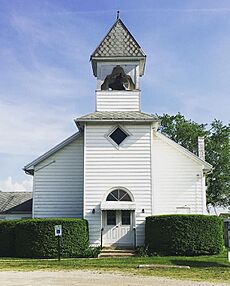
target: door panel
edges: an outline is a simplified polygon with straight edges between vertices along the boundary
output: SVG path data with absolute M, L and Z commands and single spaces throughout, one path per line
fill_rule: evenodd
M 121 246 L 133 246 L 134 239 L 133 234 L 134 236 L 133 225 L 133 218 L 134 212 L 126 210 L 110 210 L 106 211 L 103 211 L 102 217 L 103 221 L 103 245 L 106 246 L 114 245 Z

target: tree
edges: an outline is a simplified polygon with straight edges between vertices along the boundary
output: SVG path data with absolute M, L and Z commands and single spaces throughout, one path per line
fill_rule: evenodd
M 206 160 L 213 165 L 213 172 L 208 176 L 207 183 L 207 201 L 214 206 L 219 205 L 225 206 L 230 205 L 230 146 L 229 142 L 230 132 L 230 126 L 225 126 L 221 121 L 215 120 L 211 123 L 211 127 L 209 131 L 209 135 L 207 139 L 207 148 Z
M 230 147 L 229 143 L 230 131 L 230 125 L 225 126 L 220 120 L 214 120 L 211 124 L 209 128 L 207 124 L 199 124 L 193 121 L 187 119 L 179 113 L 171 116 L 167 114 L 160 115 L 161 123 L 160 131 L 173 140 L 197 155 L 198 155 L 198 147 L 197 140 L 199 136 L 204 136 L 205 140 L 205 153 L 207 162 L 213 165 L 213 169 L 212 173 L 208 175 L 207 182 L 207 204 L 211 204 L 214 206 L 225 206 L 230 205 Z

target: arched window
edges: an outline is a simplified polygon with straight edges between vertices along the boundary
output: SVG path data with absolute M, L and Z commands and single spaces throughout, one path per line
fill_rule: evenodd
M 132 200 L 129 194 L 125 191 L 121 189 L 117 189 L 108 194 L 107 199 L 106 197 L 106 201 L 132 201 Z

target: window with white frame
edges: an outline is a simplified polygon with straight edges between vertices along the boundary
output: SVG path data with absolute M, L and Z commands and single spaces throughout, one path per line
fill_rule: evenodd
M 129 195 L 126 191 L 119 189 L 117 189 L 108 194 L 107 199 L 106 197 L 106 201 L 132 201 L 130 196 Z

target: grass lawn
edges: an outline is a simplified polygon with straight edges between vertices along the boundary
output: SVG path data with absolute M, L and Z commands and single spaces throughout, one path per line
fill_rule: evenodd
M 220 282 L 230 283 L 230 264 L 227 260 L 227 253 L 225 252 L 219 255 L 208 256 L 190 257 L 137 257 L 125 258 L 83 259 L 63 259 L 59 262 L 53 259 L 29 259 L 7 258 L 0 258 L 0 271 L 24 271 L 47 270 L 53 271 L 64 270 L 82 270 L 86 269 L 90 270 L 117 271 L 137 275 L 161 276 L 179 279 L 185 279 L 201 281 Z M 152 270 L 148 269 L 139 269 L 136 267 L 140 264 L 156 264 L 179 265 L 187 265 L 191 267 L 190 269 L 156 269 Z

